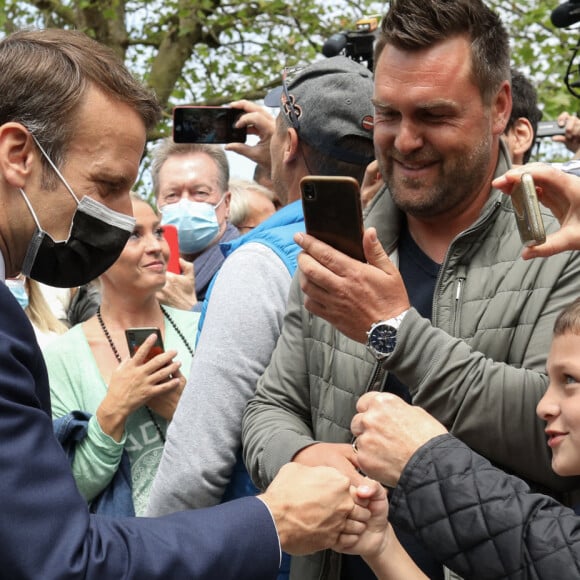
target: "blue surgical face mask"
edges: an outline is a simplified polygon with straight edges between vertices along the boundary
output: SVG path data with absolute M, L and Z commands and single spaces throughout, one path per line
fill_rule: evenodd
M 25 281 L 22 279 L 6 279 L 6 285 L 18 302 L 23 309 L 27 307 L 29 303 L 29 299 L 28 294 L 25 287 Z
M 218 234 L 219 226 L 216 210 L 224 200 L 225 194 L 216 206 L 205 202 L 193 202 L 185 198 L 176 203 L 165 205 L 162 209 L 161 225 L 174 225 L 178 231 L 179 250 L 183 254 L 196 254 L 208 247 Z
M 111 266 L 119 256 L 133 230 L 135 222 L 133 217 L 117 212 L 87 196 L 79 200 L 63 176 L 33 135 L 34 140 L 39 149 L 77 204 L 67 240 L 56 241 L 42 228 L 38 218 L 24 190 L 19 189 L 36 224 L 36 231 L 29 245 L 21 270 L 26 276 L 52 286 L 69 288 L 79 286 L 96 278 Z

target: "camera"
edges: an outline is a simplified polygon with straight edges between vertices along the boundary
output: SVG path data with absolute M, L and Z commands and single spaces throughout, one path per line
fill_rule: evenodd
M 314 185 L 310 183 L 306 182 L 303 186 L 303 196 L 305 200 L 311 201 L 315 199 L 316 195 L 316 193 Z
M 536 137 L 538 138 L 549 137 L 557 135 L 564 135 L 566 131 L 565 126 L 561 126 L 555 121 L 540 121 L 537 126 Z
M 376 38 L 380 17 L 376 15 L 362 18 L 356 21 L 354 30 L 345 31 L 334 34 L 325 41 L 322 48 L 322 53 L 327 57 L 331 57 L 342 54 L 357 62 L 366 62 L 369 69 L 373 71 L 373 54 L 374 42 Z

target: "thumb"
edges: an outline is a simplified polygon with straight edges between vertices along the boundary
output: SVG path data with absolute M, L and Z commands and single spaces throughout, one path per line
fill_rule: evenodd
M 556 232 L 547 236 L 546 241 L 542 244 L 525 247 L 522 253 L 523 259 L 542 258 L 549 257 L 567 250 L 573 250 L 577 248 L 579 244 L 575 239 L 573 232 L 569 229 L 562 228 Z
M 179 261 L 182 273 L 182 275 L 186 275 L 189 276 L 193 274 L 193 270 L 194 268 L 193 263 L 182 258 L 180 258 Z
M 364 252 L 368 263 L 388 273 L 392 272 L 393 265 L 378 239 L 375 228 L 371 227 L 364 232 L 363 241 Z

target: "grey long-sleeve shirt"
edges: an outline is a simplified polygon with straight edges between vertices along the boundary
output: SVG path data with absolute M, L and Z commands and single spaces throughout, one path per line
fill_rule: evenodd
M 287 268 L 279 257 L 263 244 L 249 242 L 232 253 L 224 263 L 214 285 L 187 384 L 168 431 L 162 459 L 151 490 L 148 515 L 162 515 L 190 508 L 207 507 L 219 503 L 231 476 L 241 442 L 241 420 L 246 403 L 254 394 L 257 381 L 268 364 L 281 330 L 291 278 Z

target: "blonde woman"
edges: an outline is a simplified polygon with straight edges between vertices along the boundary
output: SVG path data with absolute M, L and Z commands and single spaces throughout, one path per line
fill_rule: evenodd
M 89 415 L 86 436 L 71 449 L 69 439 L 67 443 L 74 476 L 81 492 L 89 502 L 93 502 L 112 486 L 118 483 L 117 473 L 124 465 L 123 458 L 129 458 L 131 492 L 135 515 L 141 515 L 146 505 L 152 480 L 158 465 L 165 440 L 165 433 L 186 381 L 179 369 L 189 370 L 199 314 L 160 305 L 155 293 L 164 286 L 169 248 L 164 238 L 158 215 L 144 200 L 134 197 L 132 203 L 136 223 L 134 231 L 117 262 L 100 277 L 101 291 L 101 304 L 95 316 L 76 326 L 51 344 L 44 352 L 49 373 L 54 418 L 67 417 L 66 425 L 70 425 L 70 414 L 81 411 Z M 134 357 L 130 357 L 124 330 L 131 327 L 155 327 L 160 329 L 166 351 L 147 361 L 147 355 L 155 340 L 150 335 Z M 124 508 L 110 507 L 114 515 L 127 515 Z

